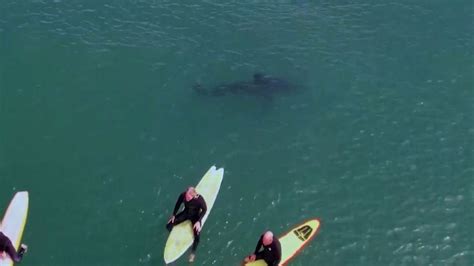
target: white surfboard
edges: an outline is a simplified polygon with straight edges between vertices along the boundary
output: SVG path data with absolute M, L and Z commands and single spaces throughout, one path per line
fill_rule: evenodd
M 16 250 L 18 250 L 20 244 L 27 218 L 29 201 L 29 197 L 28 192 L 24 191 L 22 192 L 17 192 L 8 207 L 0 225 L 0 231 L 10 239 Z M 0 266 L 12 266 L 13 262 L 7 254 L 3 254 L 6 256 L 0 257 Z
M 165 246 L 164 255 L 164 259 L 166 264 L 176 261 L 180 257 L 181 257 L 192 244 L 194 239 L 191 222 L 188 220 L 178 225 L 174 226 L 169 236 Z M 215 166 L 212 166 L 203 177 L 196 187 L 196 191 L 204 198 L 207 206 L 207 211 L 201 221 L 201 226 L 203 226 L 213 206 L 220 188 L 223 179 L 224 171 L 223 167 L 217 170 Z

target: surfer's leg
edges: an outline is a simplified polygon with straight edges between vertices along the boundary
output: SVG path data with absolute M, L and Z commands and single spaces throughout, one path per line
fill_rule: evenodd
M 261 250 L 263 251 L 260 251 L 255 254 L 256 256 L 255 260 L 264 260 L 267 264 L 268 262 L 268 256 L 267 252 L 264 251 L 266 250 Z
M 173 226 L 180 224 L 182 222 L 183 222 L 188 219 L 187 214 L 183 212 L 179 212 L 175 217 L 175 219 L 173 223 L 169 222 L 166 226 L 169 232 L 170 231 L 172 230 Z
M 192 252 L 194 253 L 196 250 L 200 240 L 200 235 L 193 227 L 194 239 L 192 247 Z
M 196 250 L 200 240 L 200 236 L 199 232 L 195 231 L 197 230 L 193 228 L 194 238 L 193 245 L 192 243 L 191 253 L 189 257 L 189 262 L 194 262 Z M 193 223 L 194 225 L 194 222 Z
M 20 252 L 17 253 L 15 249 L 10 240 L 8 240 L 6 244 L 5 252 L 7 253 L 14 262 L 20 262 L 22 258 L 24 253 L 24 249 L 22 248 L 21 247 Z
M 173 227 L 173 224 L 170 220 L 166 225 L 166 229 L 170 232 L 171 231 Z
M 273 255 L 269 252 L 265 250 L 262 250 L 256 254 L 256 259 L 254 260 L 258 260 L 260 259 L 265 261 L 267 265 L 271 266 L 276 265 L 278 265 L 279 264 L 275 262 L 277 261 L 273 258 Z
M 187 214 L 183 212 L 182 212 L 178 214 L 177 214 L 174 221 L 173 226 L 177 225 L 189 219 Z
M 255 260 L 263 259 L 263 255 L 262 252 L 259 252 L 255 253 Z
M 194 217 L 191 220 L 193 227 L 194 239 L 192 247 L 192 253 L 195 253 L 196 250 L 200 240 L 200 234 L 195 228 L 194 230 L 194 225 L 198 220 L 199 222 L 199 217 Z

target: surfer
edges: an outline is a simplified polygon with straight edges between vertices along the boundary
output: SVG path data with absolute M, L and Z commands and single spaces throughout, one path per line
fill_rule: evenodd
M 4 252 L 6 252 L 14 262 L 20 262 L 22 259 L 27 250 L 27 246 L 25 244 L 21 244 L 21 246 L 18 252 L 15 249 L 10 239 L 0 231 L 0 258 L 4 257 Z
M 281 259 L 281 247 L 280 243 L 278 239 L 273 237 L 273 234 L 270 230 L 262 234 L 258 242 L 254 253 L 245 258 L 244 262 L 246 263 L 255 261 L 256 260 L 262 259 L 270 266 L 277 266 Z
M 186 220 L 190 220 L 193 226 L 194 240 L 191 253 L 189 259 L 190 262 L 193 262 L 195 257 L 195 252 L 200 240 L 201 221 L 205 214 L 207 210 L 206 202 L 202 196 L 197 193 L 194 187 L 189 187 L 185 192 L 181 193 L 177 200 L 173 213 L 166 226 L 166 227 L 170 232 L 174 226 L 180 224 Z M 179 213 L 177 213 L 180 207 L 184 202 L 184 210 Z

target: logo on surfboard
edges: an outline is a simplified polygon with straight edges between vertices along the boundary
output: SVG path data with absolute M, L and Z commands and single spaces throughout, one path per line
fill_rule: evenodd
M 306 225 L 303 226 L 294 230 L 293 233 L 302 241 L 303 241 L 307 240 L 310 236 L 313 230 L 310 226 Z

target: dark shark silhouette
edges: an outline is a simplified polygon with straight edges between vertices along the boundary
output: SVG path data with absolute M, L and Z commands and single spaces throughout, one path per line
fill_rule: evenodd
M 286 80 L 270 76 L 261 74 L 262 73 L 257 73 L 253 75 L 253 80 L 249 81 L 240 81 L 231 83 L 227 83 L 219 85 L 215 87 L 209 88 L 205 88 L 199 84 L 194 85 L 193 88 L 197 93 L 201 95 L 218 96 L 223 96 L 231 94 L 245 94 L 252 95 L 263 96 L 267 98 L 271 96 L 276 93 L 287 92 L 292 91 L 295 87 L 293 86 Z

